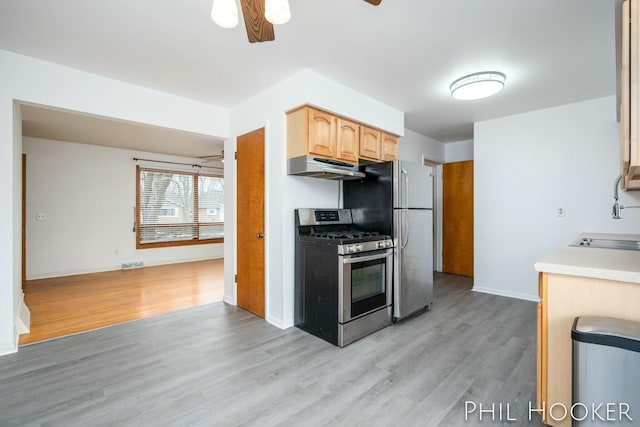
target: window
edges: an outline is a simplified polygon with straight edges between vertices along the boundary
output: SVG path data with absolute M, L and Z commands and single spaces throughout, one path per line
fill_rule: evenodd
M 160 211 L 159 216 L 176 217 L 178 216 L 177 209 L 175 208 L 161 208 Z
M 138 225 L 136 229 L 138 249 L 145 248 L 223 242 L 224 233 L 224 179 L 220 176 L 197 173 L 143 168 L 137 166 L 137 195 L 136 216 Z

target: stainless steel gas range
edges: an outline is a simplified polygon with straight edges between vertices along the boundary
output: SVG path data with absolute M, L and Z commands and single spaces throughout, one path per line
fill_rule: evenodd
M 392 319 L 392 287 L 393 241 L 390 236 L 380 234 L 374 230 L 359 229 L 353 224 L 351 211 L 347 209 L 296 209 L 295 214 L 296 233 L 295 286 L 295 326 L 337 345 L 342 347 L 390 324 Z

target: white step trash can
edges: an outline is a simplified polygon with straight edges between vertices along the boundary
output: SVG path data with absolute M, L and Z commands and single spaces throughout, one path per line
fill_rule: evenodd
M 640 323 L 626 320 L 606 317 L 576 317 L 572 328 L 573 350 L 573 400 L 570 412 L 574 427 L 597 426 L 640 426 Z

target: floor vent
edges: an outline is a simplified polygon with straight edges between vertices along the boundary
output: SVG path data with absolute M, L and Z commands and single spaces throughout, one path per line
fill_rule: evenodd
M 144 265 L 143 261 L 137 261 L 139 262 L 122 263 L 122 268 L 123 270 L 139 268 L 143 267 Z

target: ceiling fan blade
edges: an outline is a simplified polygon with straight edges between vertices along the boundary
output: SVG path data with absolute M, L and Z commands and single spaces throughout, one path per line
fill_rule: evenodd
M 383 0 L 364 0 L 367 2 L 375 6 L 378 6 L 381 2 Z
M 273 25 L 265 19 L 264 14 L 265 4 L 265 0 L 240 0 L 244 20 L 248 39 L 250 43 L 258 42 L 273 41 L 275 37 Z

